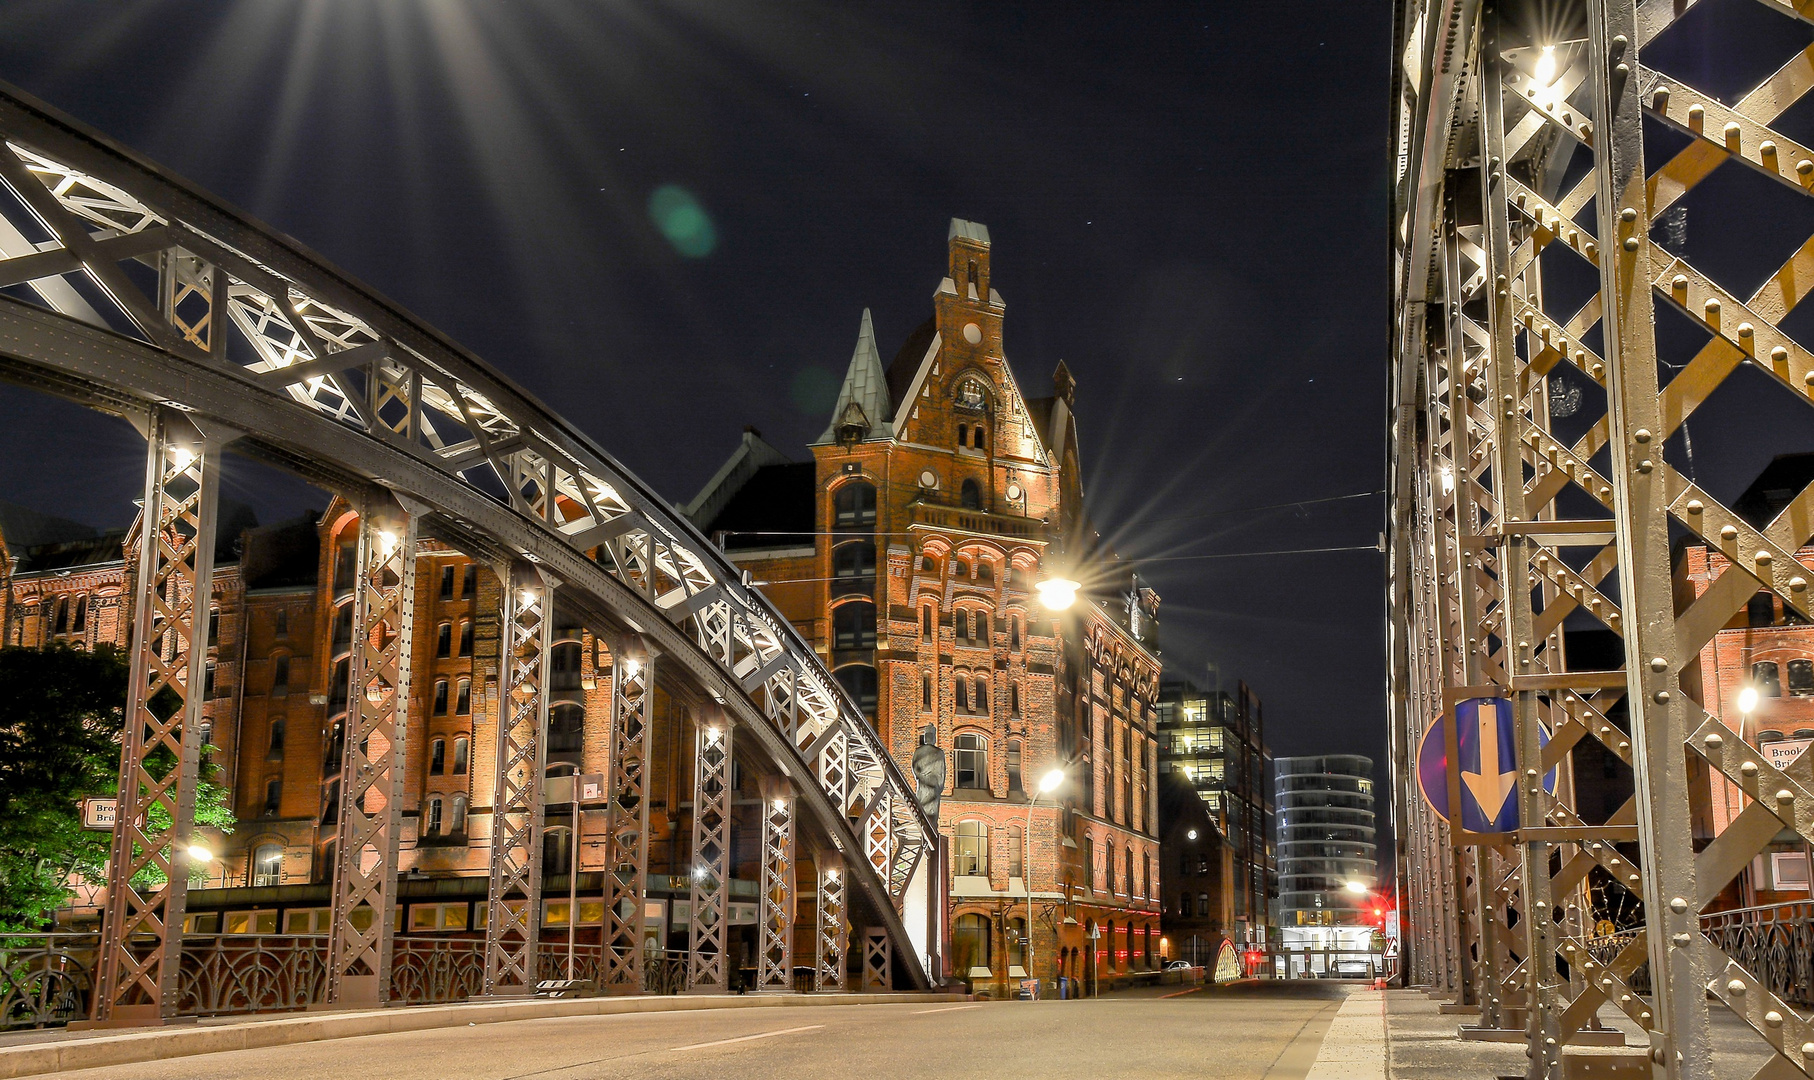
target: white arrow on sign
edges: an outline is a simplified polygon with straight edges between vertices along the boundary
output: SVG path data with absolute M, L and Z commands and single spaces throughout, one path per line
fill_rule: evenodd
M 1516 782 L 1517 776 L 1516 770 L 1501 772 L 1500 765 L 1498 710 L 1487 703 L 1476 703 L 1476 716 L 1479 732 L 1479 772 L 1463 771 L 1462 778 L 1475 798 L 1488 822 L 1496 821 Z

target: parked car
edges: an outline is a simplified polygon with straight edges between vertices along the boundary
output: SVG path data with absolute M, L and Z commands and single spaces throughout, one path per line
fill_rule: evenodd
M 1374 974 L 1374 967 L 1370 960 L 1351 958 L 1336 960 L 1332 966 L 1331 977 L 1342 978 L 1371 978 Z
M 1180 960 L 1176 960 L 1166 963 L 1164 970 L 1169 971 L 1187 969 L 1193 966 L 1188 961 Z

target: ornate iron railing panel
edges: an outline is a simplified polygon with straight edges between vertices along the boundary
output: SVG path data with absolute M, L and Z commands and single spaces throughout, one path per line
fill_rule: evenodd
M 847 773 L 835 790 L 814 790 L 820 822 L 839 832 L 852 805 L 885 790 L 892 813 L 872 824 L 897 834 L 870 848 L 890 856 L 852 884 L 896 909 L 932 830 L 886 747 L 813 650 L 693 525 L 574 427 L 449 340 L 304 249 L 16 90 L 0 86 L 0 174 L 19 202 L 0 201 L 0 285 L 28 289 L 38 304 L 0 296 L 0 358 L 57 390 L 117 409 L 169 402 L 213 417 L 261 417 L 247 441 L 302 470 L 381 483 L 433 506 L 452 527 L 483 536 L 527 561 L 558 562 L 566 586 L 586 592 L 633 624 L 664 619 L 740 701 L 737 711 L 766 721 L 801 775 L 820 776 L 818 751 L 834 732 L 844 740 Z M 576 556 L 595 561 L 600 578 L 576 571 Z M 917 948 L 902 948 L 903 960 L 919 980 Z M 155 287 L 140 287 L 146 266 L 155 269 Z M 909 944 L 897 917 L 890 928 Z
M 95 933 L 62 933 L 54 934 L 0 934 L 0 1030 L 60 1026 L 87 1016 L 92 1000 L 94 965 L 100 936 Z

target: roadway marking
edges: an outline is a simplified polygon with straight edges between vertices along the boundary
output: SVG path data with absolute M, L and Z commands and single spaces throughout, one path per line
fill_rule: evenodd
M 1328 1031 L 1342 1002 L 1339 998 L 1308 1017 L 1277 1057 L 1264 1075 L 1264 1080 L 1302 1080 L 1314 1065 Z
M 1187 989 L 1171 993 L 1159 995 L 1161 999 L 1175 998 L 1189 994 L 1198 992 L 1203 988 L 1200 986 L 1195 986 Z
M 932 1009 L 914 1011 L 911 1015 L 922 1015 L 934 1013 L 943 1013 L 953 1011 L 960 1011 L 968 1009 L 981 1008 L 982 1004 L 968 1004 L 936 1008 Z
M 826 1025 L 820 1024 L 771 1031 L 738 1037 L 671 1047 L 659 1052 L 676 1052 L 706 1048 L 763 1039 L 821 1029 Z

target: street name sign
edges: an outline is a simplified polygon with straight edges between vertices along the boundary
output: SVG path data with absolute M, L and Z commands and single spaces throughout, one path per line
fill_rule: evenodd
M 1456 722 L 1456 738 L 1460 766 L 1460 829 L 1477 833 L 1504 833 L 1520 828 L 1518 800 L 1513 797 L 1518 771 L 1512 701 L 1504 698 L 1472 698 L 1457 703 L 1452 717 L 1440 717 L 1425 733 L 1417 755 L 1417 774 L 1420 791 L 1434 812 L 1451 823 L 1447 724 Z M 1551 769 L 1544 778 L 1545 790 L 1555 792 L 1557 770 Z M 1539 725 L 1539 745 L 1547 745 L 1548 733 Z

